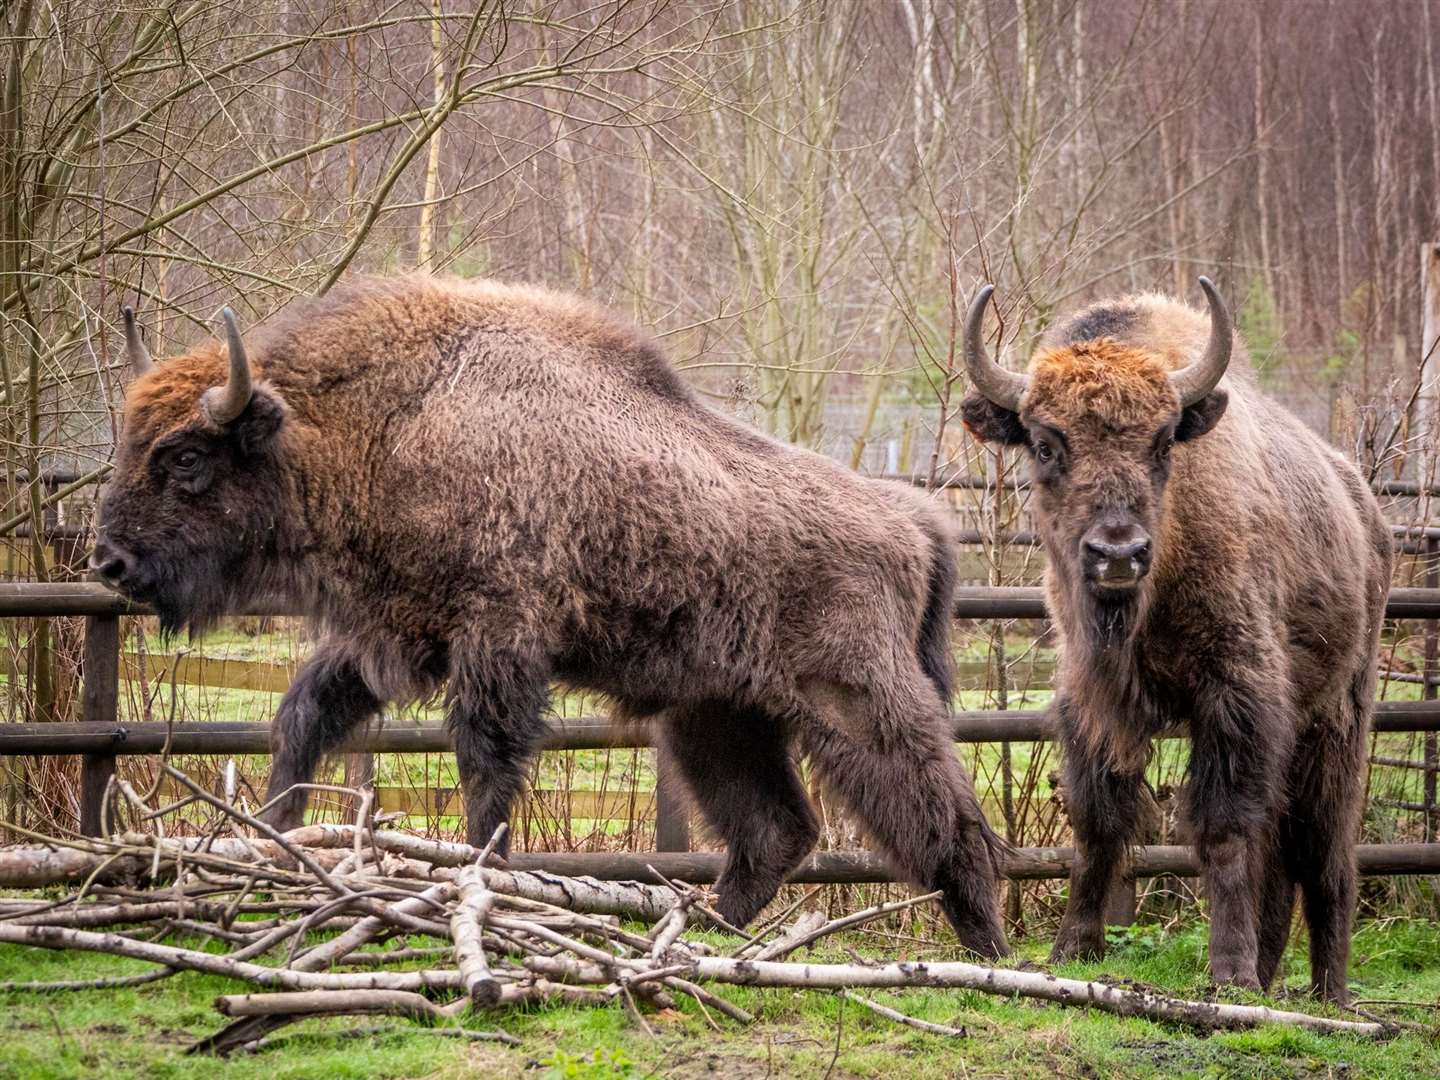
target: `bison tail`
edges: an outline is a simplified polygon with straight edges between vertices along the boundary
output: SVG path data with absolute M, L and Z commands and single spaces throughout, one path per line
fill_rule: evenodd
M 958 580 L 958 548 L 944 524 L 933 519 L 924 519 L 922 525 L 932 546 L 926 605 L 917 640 L 917 653 L 921 668 L 937 690 L 948 715 L 952 705 L 954 670 L 951 642 L 955 592 Z M 973 823 L 984 854 L 972 851 L 973 855 L 989 859 L 996 878 L 1002 878 L 1015 847 L 990 826 L 977 799 L 967 782 L 972 811 L 962 816 L 969 818 L 973 812 Z
M 942 524 L 928 519 L 922 525 L 931 541 L 931 564 L 929 572 L 927 599 L 917 641 L 917 652 L 921 668 L 936 688 L 949 713 L 953 691 L 953 659 L 951 653 L 951 626 L 953 618 L 954 596 L 958 574 L 956 545 Z
M 932 542 L 932 552 L 927 601 L 918 637 L 917 650 L 921 668 L 937 689 L 948 714 L 951 710 L 954 687 L 954 667 L 951 646 L 951 632 L 958 575 L 958 548 L 944 524 L 926 522 L 926 530 Z M 1005 877 L 1005 869 L 1015 847 L 989 825 L 977 799 L 975 806 L 979 838 L 998 878 Z
M 984 818 L 982 812 L 982 836 L 993 866 L 996 878 L 1003 880 L 1006 876 L 1006 869 L 1010 858 L 1017 850 L 1016 846 L 993 829 Z

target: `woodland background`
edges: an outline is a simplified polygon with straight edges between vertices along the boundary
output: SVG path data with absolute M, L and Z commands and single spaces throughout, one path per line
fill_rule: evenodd
M 1440 5 L 1430 0 L 1115 0 L 879 0 L 875 2 L 294 2 L 97 3 L 90 0 L 13 0 L 5 5 L 0 123 L 0 279 L 3 283 L 3 441 L 13 469 L 64 457 L 83 469 L 105 463 L 121 388 L 115 325 L 120 303 L 135 303 L 162 353 L 191 345 L 228 303 L 254 324 L 297 294 L 324 290 L 346 273 L 416 269 L 538 282 L 579 290 L 658 331 L 675 360 L 720 400 L 784 437 L 883 467 L 860 452 L 909 422 L 919 443 L 935 398 L 926 365 L 943 362 L 952 288 L 966 298 L 981 280 L 995 281 L 1015 354 L 1057 313 L 1106 294 L 1153 287 L 1193 298 L 1197 273 L 1214 275 L 1235 304 L 1265 378 L 1319 426 L 1372 460 L 1391 450 L 1366 421 L 1376 404 L 1407 400 L 1419 366 L 1418 244 L 1434 234 L 1440 158 L 1440 80 L 1435 57 Z

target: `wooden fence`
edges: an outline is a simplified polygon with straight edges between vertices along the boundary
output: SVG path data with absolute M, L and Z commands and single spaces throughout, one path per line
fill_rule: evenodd
M 0 724 L 0 755 L 81 755 L 81 831 L 90 836 L 99 833 L 101 803 L 118 756 L 160 753 L 169 734 L 171 753 L 198 755 L 268 754 L 268 723 L 120 723 L 118 713 L 120 680 L 120 616 L 148 614 L 97 583 L 15 583 L 0 585 L 0 618 L 78 616 L 85 618 L 80 722 Z M 720 854 L 689 852 L 687 812 L 667 795 L 663 782 L 656 795 L 657 847 L 660 853 L 516 853 L 515 866 L 615 878 L 646 877 L 650 865 L 668 876 L 699 882 L 714 880 L 722 863 Z M 961 742 L 1041 742 L 1055 737 L 1044 712 L 1029 710 L 964 711 L 954 718 L 954 738 Z M 444 752 L 451 746 L 443 724 L 390 722 L 358 730 L 338 749 L 342 752 L 388 753 Z M 1043 619 L 1046 612 L 1039 588 L 964 588 L 957 593 L 955 617 L 969 619 Z M 603 716 L 553 721 L 544 743 L 546 749 L 573 750 L 644 745 L 632 729 L 615 728 Z M 1360 868 L 1370 874 L 1440 874 L 1440 843 L 1361 845 Z M 882 862 L 866 852 L 827 852 L 809 859 L 791 880 L 835 883 L 890 880 Z M 1434 700 L 1431 649 L 1427 649 L 1426 700 L 1378 703 L 1376 731 L 1440 733 L 1440 701 Z M 1069 848 L 1019 848 L 1007 869 L 1012 877 L 1024 879 L 1066 877 L 1073 855 Z M 1133 875 L 1193 875 L 1197 869 L 1188 847 L 1136 847 Z M 1440 587 L 1431 587 L 1393 589 L 1386 609 L 1389 618 L 1440 620 Z M 1433 786 L 1435 766 L 1427 753 L 1427 783 Z

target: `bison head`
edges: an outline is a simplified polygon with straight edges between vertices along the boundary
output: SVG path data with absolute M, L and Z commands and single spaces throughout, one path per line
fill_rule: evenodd
M 283 488 L 278 436 L 286 420 L 287 408 L 278 395 L 255 379 L 232 311 L 223 311 L 227 343 L 212 343 L 158 366 L 151 359 L 136 328 L 133 311 L 124 309 L 127 355 L 138 376 L 128 389 L 114 472 L 100 503 L 91 566 L 105 583 L 138 602 L 154 605 L 166 633 L 187 625 L 197 631 L 263 588 L 282 538 L 279 491 Z
M 1003 369 L 987 354 L 981 328 L 992 289 L 985 286 L 970 307 L 965 333 L 965 363 L 974 388 L 961 405 L 964 424 L 979 439 L 1026 446 L 1030 454 L 1041 528 L 1057 579 L 1117 618 L 1100 622 L 1115 627 L 1125 621 L 1118 616 L 1139 598 L 1151 567 L 1174 444 L 1201 437 L 1219 421 L 1229 400 L 1218 384 L 1228 365 L 1233 340 L 1230 316 L 1210 280 L 1200 277 L 1211 314 L 1210 338 L 1202 356 L 1177 371 L 1148 349 L 1103 335 L 1038 351 L 1026 376 Z

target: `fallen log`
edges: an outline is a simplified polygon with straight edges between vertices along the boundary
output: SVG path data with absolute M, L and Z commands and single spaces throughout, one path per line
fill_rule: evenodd
M 264 966 L 222 955 L 133 939 L 116 934 L 104 934 L 51 926 L 21 926 L 0 922 L 0 943 L 25 945 L 59 951 L 70 950 L 110 954 L 282 989 L 295 990 L 333 990 L 382 989 L 418 991 L 425 990 L 457 990 L 460 986 L 459 973 L 448 971 L 326 973 Z
M 501 997 L 501 985 L 492 975 L 485 956 L 484 941 L 485 920 L 496 900 L 496 894 L 488 889 L 481 866 L 473 866 L 462 869 L 457 879 L 459 901 L 451 915 L 450 926 L 461 984 L 468 998 L 476 1008 L 493 1006 Z
M 713 884 L 723 870 L 725 855 L 713 852 L 611 853 L 519 852 L 508 855 L 505 868 L 485 866 L 486 884 L 495 892 L 561 905 L 574 910 L 654 921 L 674 902 L 672 892 L 643 882 L 652 867 L 668 878 L 693 884 Z M 0 848 L 0 888 L 25 889 L 82 881 L 94 873 L 99 884 L 148 881 L 149 856 L 118 855 L 97 843 L 85 846 L 34 845 Z M 379 847 L 403 859 L 393 865 L 393 876 L 422 881 L 453 880 L 456 869 L 472 862 L 476 847 L 381 830 L 374 834 Z M 786 880 L 791 884 L 856 884 L 893 882 L 895 878 L 882 858 L 867 851 L 829 851 L 812 854 Z M 1356 850 L 1360 872 L 1367 876 L 1440 875 L 1440 843 L 1360 844 Z M 1013 881 L 1068 878 L 1075 856 L 1071 847 L 1017 848 L 1008 858 L 1004 870 Z M 1191 847 L 1156 844 L 1132 848 L 1130 870 L 1138 879 L 1159 876 L 1196 877 L 1200 871 Z M 353 838 L 353 825 L 309 825 L 290 834 L 329 869 L 342 863 Z M 256 862 L 237 841 L 215 841 L 214 854 L 240 862 Z M 165 839 L 164 846 L 183 842 L 191 852 L 198 852 L 202 841 L 190 837 L 183 841 Z M 268 857 L 273 850 L 268 840 L 245 842 Z
M 104 851 L 91 848 L 34 845 L 30 846 L 8 846 L 0 849 L 0 887 L 11 889 L 35 889 L 84 879 L 102 867 L 108 856 Z M 103 877 L 106 883 L 137 878 L 146 867 L 139 859 L 132 857 L 111 863 Z
M 1149 1018 L 1203 1030 L 1252 1027 L 1268 1023 L 1287 1024 L 1326 1034 L 1339 1033 L 1372 1037 L 1393 1034 L 1395 1029 L 1383 1023 L 1334 1019 L 1267 1007 L 1187 1000 L 1161 995 L 1152 989 L 1065 978 L 1042 972 L 1021 971 L 962 962 L 902 962 L 873 966 L 857 964 L 807 964 L 723 958 L 697 958 L 692 969 L 695 977 L 716 982 L 757 987 L 842 990 L 857 988 L 942 988 L 965 989 L 1000 996 L 1021 996 L 1063 1005 L 1088 1007 L 1123 1016 Z
M 442 1020 L 450 1019 L 453 1014 L 417 992 L 390 990 L 342 990 L 322 992 L 282 992 L 262 994 L 220 995 L 215 1000 L 215 1007 L 222 1015 L 230 1017 L 280 1017 L 293 1018 L 318 1015 L 374 1014 L 400 1015 L 417 1019 Z
M 481 867 L 486 887 L 495 892 L 559 906 L 575 912 L 616 915 L 652 922 L 664 916 L 674 905 L 674 894 L 669 889 L 632 880 L 598 880 L 587 875 L 553 875 L 537 864 L 534 868 Z M 431 867 L 467 867 L 477 864 L 482 850 L 470 844 L 432 840 L 394 831 L 380 830 L 365 834 L 380 850 L 402 857 L 412 863 L 395 868 L 400 872 L 434 876 Z M 288 834 L 295 843 L 314 848 L 351 848 L 356 830 L 354 825 L 316 824 L 297 829 Z M 511 856 L 528 864 L 536 859 L 533 855 Z M 644 873 L 643 867 L 629 877 L 633 879 Z

